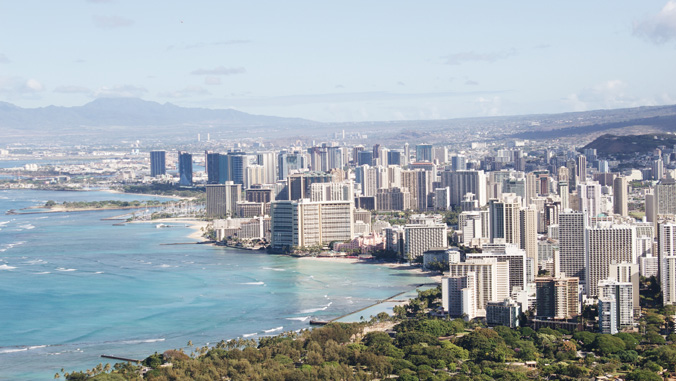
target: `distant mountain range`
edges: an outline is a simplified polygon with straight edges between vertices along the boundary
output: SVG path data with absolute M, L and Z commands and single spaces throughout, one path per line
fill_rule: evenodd
M 466 118 L 438 120 L 343 123 L 321 123 L 303 119 L 255 115 L 231 109 L 186 108 L 167 103 L 161 104 L 136 98 L 100 98 L 82 106 L 70 107 L 51 106 L 39 108 L 23 108 L 0 101 L 0 143 L 22 142 L 26 139 L 41 139 L 50 142 L 66 141 L 71 143 L 112 142 L 130 139 L 182 140 L 196 138 L 197 134 L 210 135 L 212 139 L 232 139 L 277 140 L 281 143 L 309 137 L 327 139 L 329 134 L 339 131 L 358 132 L 370 138 L 362 144 L 378 143 L 395 145 L 433 141 L 445 144 L 459 143 L 466 144 L 463 139 L 487 139 L 502 140 L 506 138 L 535 140 L 565 138 L 582 138 L 587 141 L 606 133 L 618 135 L 676 132 L 676 105 L 548 114 Z
M 255 115 L 229 109 L 183 108 L 169 103 L 161 104 L 134 98 L 100 98 L 82 106 L 70 107 L 51 106 L 39 108 L 22 108 L 9 103 L 0 102 L 0 129 L 5 135 L 28 136 L 36 134 L 59 135 L 102 133 L 114 131 L 118 133 L 128 132 L 153 134 L 157 132 L 166 133 L 196 133 L 205 128 L 234 129 L 245 127 L 281 127 L 314 125 L 318 123 L 309 120 Z

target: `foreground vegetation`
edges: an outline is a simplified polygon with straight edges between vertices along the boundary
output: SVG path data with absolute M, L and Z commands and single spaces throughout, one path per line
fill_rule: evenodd
M 486 328 L 481 322 L 430 318 L 428 312 L 438 306 L 440 294 L 439 288 L 419 292 L 419 296 L 406 306 L 396 308 L 394 318 L 382 313 L 369 322 L 348 324 L 334 323 L 317 329 L 283 333 L 277 336 L 262 338 L 258 341 L 239 339 L 220 343 L 214 347 L 193 348 L 189 342 L 190 354 L 174 350 L 148 356 L 139 367 L 126 363 L 117 364 L 108 373 L 103 365 L 86 372 L 63 374 L 68 380 L 294 380 L 372 380 L 390 378 L 402 380 L 475 380 L 584 379 L 604 375 L 618 376 L 628 380 L 661 380 L 676 369 L 676 337 L 672 334 L 665 339 L 661 334 L 674 327 L 669 315 L 673 310 L 650 310 L 641 318 L 640 332 L 607 335 L 588 332 L 570 332 L 545 328 L 535 331 L 528 327 L 513 329 L 502 327 Z

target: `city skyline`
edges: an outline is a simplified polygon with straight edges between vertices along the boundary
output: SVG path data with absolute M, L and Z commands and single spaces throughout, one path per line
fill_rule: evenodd
M 379 4 L 346 3 L 317 6 L 311 3 L 217 4 L 199 2 L 188 8 L 177 4 L 151 2 L 140 4 L 119 0 L 91 0 L 68 4 L 40 4 L 31 1 L 6 4 L 0 17 L 2 34 L 14 36 L 0 44 L 0 100 L 23 107 L 76 106 L 100 97 L 129 96 L 187 107 L 232 108 L 248 113 L 301 118 L 330 122 L 382 120 L 411 120 L 578 111 L 676 103 L 676 84 L 666 80 L 676 56 L 676 1 L 615 2 L 548 4 L 449 4 L 437 2 L 423 4 L 387 3 L 387 9 Z

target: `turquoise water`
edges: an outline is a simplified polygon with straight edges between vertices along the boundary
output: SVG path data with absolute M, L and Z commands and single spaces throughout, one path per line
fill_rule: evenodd
M 119 215 L 121 211 L 13 215 L 0 215 L 0 380 L 29 379 L 51 379 L 62 367 L 69 371 L 90 368 L 107 361 L 100 354 L 137 358 L 174 348 L 185 348 L 189 339 L 197 346 L 237 337 L 254 338 L 286 331 L 309 328 L 309 318 L 330 319 L 372 304 L 422 283 L 420 277 L 381 266 L 306 260 L 199 245 L 162 245 L 168 243 L 188 242 L 189 228 L 156 229 L 154 224 L 136 224 L 113 226 L 114 221 L 102 221 L 103 218 Z M 96 192 L 6 191 L 0 191 L 0 212 L 41 204 L 49 200 L 62 201 L 115 199 L 128 200 L 153 199 L 149 197 Z

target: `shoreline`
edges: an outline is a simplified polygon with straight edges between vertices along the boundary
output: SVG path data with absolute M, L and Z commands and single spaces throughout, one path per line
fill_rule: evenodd
M 386 303 L 393 303 L 394 307 L 408 304 L 415 296 L 411 295 L 402 299 L 397 298 L 410 293 L 429 283 L 440 284 L 443 275 L 435 271 L 424 271 L 421 266 L 415 266 L 408 263 L 395 263 L 379 262 L 344 256 L 299 256 L 285 255 L 296 260 L 307 261 L 316 261 L 330 263 L 338 263 L 359 264 L 383 266 L 396 271 L 404 271 L 410 274 L 421 278 L 419 282 L 412 287 L 386 299 L 380 300 L 376 303 L 366 306 L 328 320 L 330 322 L 335 322 L 363 311 Z M 201 243 L 216 247 L 220 246 L 232 249 L 258 252 L 258 250 L 252 250 L 213 244 L 215 243 L 205 240 L 202 236 L 204 228 L 211 222 L 192 218 L 164 218 L 150 221 L 133 221 L 129 223 L 180 223 L 193 230 L 187 237 Z
M 207 227 L 209 225 L 209 221 L 199 220 L 200 219 L 179 217 L 177 218 L 164 218 L 152 220 L 136 221 L 127 222 L 132 224 L 137 223 L 154 223 L 158 224 L 169 223 L 178 223 L 185 224 L 189 228 L 194 231 L 186 237 L 201 242 L 208 242 L 202 237 L 203 231 L 202 229 Z

